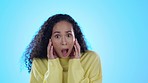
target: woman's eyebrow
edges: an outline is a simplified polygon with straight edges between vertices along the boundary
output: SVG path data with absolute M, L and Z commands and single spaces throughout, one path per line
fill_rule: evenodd
M 62 33 L 60 31 L 54 31 L 53 34 L 55 34 Z M 67 33 L 71 33 L 73 31 L 64 31 Z
M 58 33 L 60 33 L 60 31 L 57 31 L 53 32 L 53 34 Z
M 71 33 L 73 31 L 66 31 L 66 33 Z

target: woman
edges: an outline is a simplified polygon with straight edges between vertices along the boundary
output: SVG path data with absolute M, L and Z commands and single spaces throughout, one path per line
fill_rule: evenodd
M 101 64 L 100 60 L 98 56 L 95 52 L 91 51 L 88 50 L 82 33 L 79 26 L 78 25 L 72 17 L 66 14 L 57 14 L 48 18 L 48 19 L 41 27 L 39 31 L 35 36 L 32 41 L 29 45 L 25 53 L 25 63 L 30 73 L 31 70 L 31 72 L 30 83 L 102 83 L 102 75 Z

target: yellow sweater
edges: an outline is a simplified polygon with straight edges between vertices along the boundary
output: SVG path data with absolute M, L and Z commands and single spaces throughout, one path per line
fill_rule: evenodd
M 33 60 L 31 72 L 30 83 L 102 83 L 102 74 L 100 58 L 99 57 L 95 52 L 91 51 L 86 51 L 86 52 L 81 54 L 81 58 L 79 59 L 58 59 L 60 58 L 54 59 L 44 59 L 34 58 Z

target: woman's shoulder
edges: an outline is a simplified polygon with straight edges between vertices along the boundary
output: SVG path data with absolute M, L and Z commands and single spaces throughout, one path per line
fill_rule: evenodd
M 88 57 L 89 55 L 94 56 L 99 56 L 97 52 L 90 50 L 88 50 L 83 53 L 81 54 L 85 56 L 87 55 Z
M 33 60 L 32 64 L 33 68 L 35 68 L 37 70 L 41 73 L 45 73 L 47 70 L 47 66 L 48 62 L 47 59 L 37 58 L 33 58 Z
M 44 65 L 44 66 L 47 65 L 48 62 L 47 59 L 35 58 L 33 58 L 33 64 L 41 66 Z
M 94 59 L 97 58 L 99 59 L 100 57 L 98 53 L 94 51 L 90 50 L 88 50 L 83 53 L 82 54 L 82 58 Z

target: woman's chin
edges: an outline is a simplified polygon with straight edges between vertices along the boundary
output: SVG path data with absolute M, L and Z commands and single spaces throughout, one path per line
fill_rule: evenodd
M 61 56 L 61 58 L 69 58 L 69 56 Z
M 69 58 L 69 54 L 64 54 L 66 55 L 61 55 L 60 58 Z

